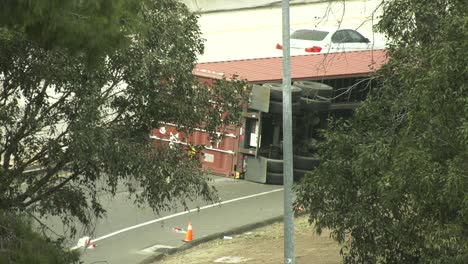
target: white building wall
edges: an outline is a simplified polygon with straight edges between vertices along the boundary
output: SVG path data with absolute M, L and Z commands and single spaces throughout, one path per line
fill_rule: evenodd
M 282 29 L 282 12 L 280 3 L 263 8 L 233 9 L 229 11 L 201 13 L 199 23 L 205 43 L 205 53 L 198 57 L 199 62 L 219 61 L 282 56 L 282 52 L 275 49 L 276 43 L 281 43 Z M 382 11 L 380 5 L 383 0 L 360 0 L 310 1 L 289 1 L 292 3 L 309 2 L 305 4 L 290 5 L 290 25 L 292 30 L 307 27 L 345 28 L 356 29 L 367 38 L 381 46 L 385 44 L 385 38 L 374 31 L 373 27 L 377 22 Z M 230 6 L 245 7 L 254 3 L 271 3 L 279 1 L 255 0 L 250 1 L 240 0 L 206 0 L 202 1 L 213 5 L 200 6 L 208 10 L 226 8 Z M 202 0 L 196 0 L 199 5 Z M 226 5 L 221 7 L 221 2 Z
M 189 7 L 189 9 L 195 12 L 217 12 L 222 11 L 243 9 L 250 8 L 263 7 L 265 6 L 280 5 L 282 0 L 221 0 L 178 0 L 184 3 Z M 328 0 L 290 0 L 290 5 L 307 3 L 320 2 L 328 2 Z

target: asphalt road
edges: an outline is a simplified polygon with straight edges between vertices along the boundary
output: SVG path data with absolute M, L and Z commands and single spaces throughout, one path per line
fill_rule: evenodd
M 85 264 L 98 263 L 123 264 L 138 263 L 155 254 L 161 254 L 166 248 L 183 246 L 184 233 L 175 233 L 172 228 L 180 228 L 187 229 L 188 221 L 192 222 L 194 240 L 249 224 L 261 222 L 282 215 L 283 209 L 283 195 L 282 186 L 267 185 L 220 177 L 215 177 L 214 184 L 218 190 L 221 201 L 221 205 L 208 205 L 200 203 L 193 203 L 194 210 L 189 212 L 182 210 L 177 210 L 156 215 L 148 208 L 136 208 L 131 201 L 127 200 L 125 193 L 121 193 L 111 202 L 107 206 L 108 213 L 106 218 L 97 222 L 95 233 L 92 241 L 96 244 L 95 248 L 89 249 L 79 248 L 83 253 L 82 259 Z M 194 209 L 198 206 L 200 210 Z

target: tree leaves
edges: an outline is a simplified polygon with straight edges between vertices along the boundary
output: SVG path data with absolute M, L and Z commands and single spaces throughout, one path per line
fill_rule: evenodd
M 42 264 L 55 263 L 79 263 L 79 256 L 77 252 L 71 252 L 63 248 L 59 240 L 57 241 L 53 241 L 45 239 L 38 234 L 34 232 L 31 223 L 25 215 L 18 215 L 0 210 L 0 262 L 5 263 L 17 263 L 21 264 L 34 263 Z
M 349 263 L 465 263 L 468 258 L 466 203 L 468 195 L 467 162 L 468 158 L 466 126 L 468 114 L 467 100 L 468 96 L 466 59 L 468 52 L 466 11 L 468 7 L 464 1 L 385 1 L 383 16 L 377 27 L 390 38 L 389 49 L 390 60 L 378 73 L 380 87 L 372 91 L 367 99 L 349 121 L 332 122 L 329 130 L 324 131 L 325 140 L 321 146 L 322 165 L 309 174 L 298 189 L 298 202 L 310 210 L 310 220 L 316 224 L 316 229 L 331 228 L 335 238 L 344 242 L 344 261 Z
M 127 34 L 137 27 L 142 3 L 147 1 L 125 0 L 84 0 L 62 1 L 56 0 L 38 1 L 18 0 L 16 1 L 1 1 L 0 6 L 0 27 L 7 27 L 24 33 L 33 41 L 46 49 L 52 49 L 57 47 L 64 48 L 74 52 L 84 52 L 91 55 L 87 58 L 104 55 L 111 51 L 128 45 Z
M 185 5 L 173 0 L 141 1 L 138 27 L 123 31 L 131 40 L 129 44 L 106 50 L 106 55 L 90 64 L 88 46 L 75 50 L 66 47 L 66 41 L 48 48 L 20 28 L 13 26 L 0 29 L 0 156 L 2 163 L 0 181 L 0 208 L 9 211 L 26 211 L 43 215 L 59 215 L 69 225 L 76 219 L 87 225 L 95 217 L 100 217 L 106 213 L 99 202 L 99 195 L 106 193 L 114 194 L 124 187 L 139 205 L 150 205 L 155 212 L 175 206 L 174 201 L 186 202 L 200 197 L 208 201 L 217 201 L 216 193 L 208 184 L 198 156 L 189 156 L 185 148 L 179 147 L 158 146 L 149 137 L 151 130 L 165 123 L 175 123 L 181 131 L 189 133 L 196 128 L 203 128 L 215 139 L 218 131 L 239 121 L 242 105 L 248 95 L 243 92 L 244 82 L 234 78 L 203 85 L 191 74 L 198 55 L 204 49 L 195 15 L 190 13 Z M 105 10 L 106 1 L 97 1 L 94 8 L 89 1 L 80 1 L 82 9 L 98 20 L 120 10 Z M 43 20 L 42 6 L 37 6 L 33 19 Z M 56 27 L 57 31 L 69 37 L 67 28 Z M 78 41 L 86 41 L 87 37 L 77 34 Z M 116 1 L 116 6 L 133 1 Z M 34 166 L 40 170 L 25 173 Z M 62 8 L 69 8 L 73 1 Z

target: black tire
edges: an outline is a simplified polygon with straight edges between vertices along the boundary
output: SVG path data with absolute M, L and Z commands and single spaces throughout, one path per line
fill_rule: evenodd
M 331 105 L 331 101 L 329 100 L 316 100 L 304 98 L 301 98 L 300 102 L 301 104 L 302 111 L 306 112 L 317 111 L 328 111 Z
M 297 182 L 301 181 L 302 179 L 308 171 L 306 170 L 304 170 L 294 169 L 293 174 L 294 181 Z
M 282 114 L 283 108 L 282 102 L 272 101 L 270 101 L 269 109 L 269 113 L 278 114 Z M 293 102 L 292 105 L 292 114 L 297 115 L 299 115 L 301 112 L 301 102 Z
M 295 81 L 294 85 L 302 89 L 302 93 L 301 91 L 302 96 L 311 99 L 328 99 L 332 97 L 333 91 L 333 87 L 330 86 L 322 83 L 310 81 Z
M 283 173 L 283 160 L 277 159 L 267 159 L 267 172 L 278 173 Z
M 293 161 L 294 169 L 303 170 L 311 170 L 317 166 L 320 162 L 320 160 L 317 155 L 311 156 L 304 156 L 294 155 L 293 157 Z
M 275 101 L 282 102 L 283 98 L 283 91 L 282 84 L 280 83 L 266 83 L 262 85 L 270 89 L 270 99 L 271 101 Z M 298 101 L 302 94 L 302 90 L 298 87 L 293 85 L 291 87 L 291 98 L 293 102 L 294 102 Z
M 266 182 L 267 184 L 271 184 L 282 185 L 283 183 L 283 173 L 275 173 L 269 172 L 267 173 Z

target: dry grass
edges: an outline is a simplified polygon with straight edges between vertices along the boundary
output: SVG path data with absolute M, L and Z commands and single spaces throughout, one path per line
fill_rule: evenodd
M 166 257 L 155 263 L 176 264 L 195 264 L 218 263 L 214 261 L 224 258 L 226 262 L 217 262 L 220 263 L 245 263 L 250 264 L 273 263 L 284 263 L 283 256 L 284 252 L 283 237 L 283 223 L 277 223 L 269 226 L 253 230 L 249 232 L 235 236 L 231 239 L 219 239 L 202 244 L 185 251 L 172 255 Z M 308 263 L 321 264 L 336 264 L 341 263 L 341 257 L 339 254 L 339 245 L 329 237 L 329 231 L 324 231 L 320 236 L 315 234 L 312 228 L 307 222 L 306 217 L 298 217 L 295 221 L 295 246 L 296 264 L 304 264 Z M 231 257 L 231 262 L 229 262 L 227 257 Z

